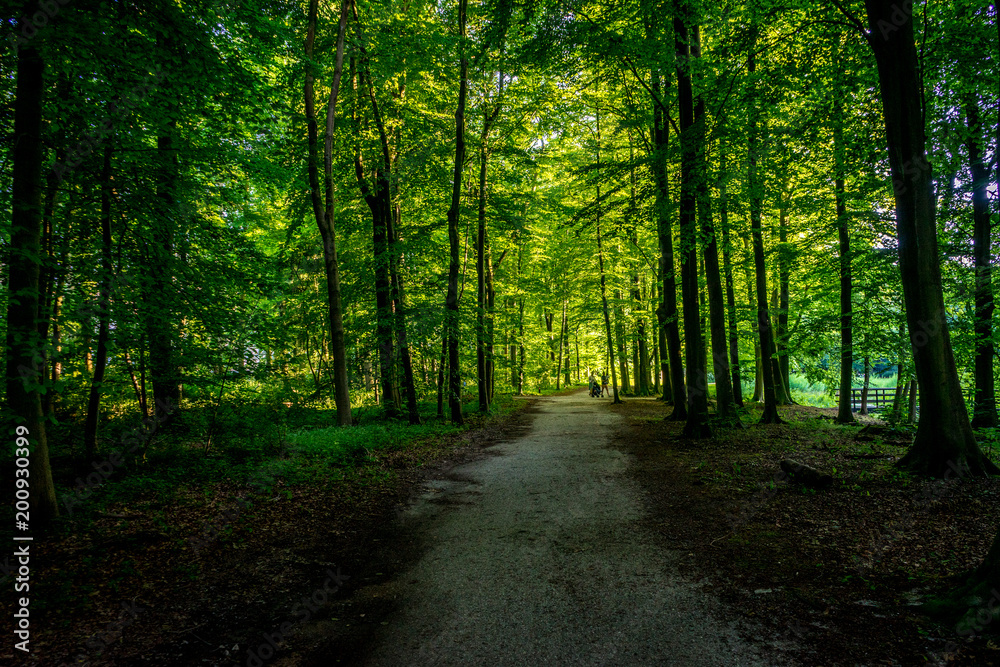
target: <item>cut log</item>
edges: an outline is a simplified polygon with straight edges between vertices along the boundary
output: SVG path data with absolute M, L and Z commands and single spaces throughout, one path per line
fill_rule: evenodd
M 816 469 L 789 459 L 785 459 L 780 462 L 780 469 L 786 474 L 789 481 L 793 483 L 798 483 L 811 488 L 822 489 L 830 487 L 833 482 L 833 477 L 829 474 L 823 473 Z

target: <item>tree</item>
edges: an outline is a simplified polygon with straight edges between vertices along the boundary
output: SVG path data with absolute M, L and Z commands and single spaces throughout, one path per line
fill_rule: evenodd
M 756 71 L 755 38 L 751 44 L 747 70 L 751 80 L 748 138 L 748 181 L 753 254 L 755 274 L 755 293 L 757 309 L 757 327 L 759 339 L 758 358 L 760 362 L 764 405 L 760 424 L 782 423 L 777 411 L 774 375 L 771 371 L 772 361 L 773 337 L 770 314 L 768 309 L 767 278 L 764 256 L 762 229 L 762 210 L 763 188 L 758 169 L 758 162 L 762 153 L 756 94 L 752 91 L 756 84 L 753 80 Z
M 699 438 L 712 436 L 708 421 L 708 391 L 700 313 L 697 252 L 698 248 L 696 221 L 697 213 L 698 161 L 694 105 L 690 69 L 694 36 L 689 36 L 689 29 L 696 35 L 697 28 L 689 25 L 691 18 L 687 6 L 679 3 L 674 22 L 676 46 L 681 152 L 681 185 L 679 223 L 681 247 L 682 300 L 683 304 L 687 376 L 687 419 L 684 430 L 685 437 Z
M 1000 470 L 980 450 L 973 435 L 963 399 L 946 319 L 938 252 L 931 167 L 925 152 L 925 128 L 921 102 L 922 96 L 914 38 L 912 15 L 901 11 L 891 0 L 866 0 L 868 30 L 851 16 L 856 25 L 867 37 L 876 59 L 896 211 L 899 257 L 907 321 L 918 383 L 921 388 L 919 421 L 913 445 L 899 463 L 901 467 L 929 475 L 942 476 L 952 465 L 967 469 L 972 474 L 999 474 Z
M 465 157 L 465 110 L 467 95 L 468 63 L 466 44 L 467 0 L 459 0 L 458 22 L 459 26 L 459 95 L 455 116 L 456 138 L 451 202 L 447 217 L 449 244 L 449 264 L 447 296 L 445 306 L 445 327 L 448 351 L 448 393 L 451 421 L 456 424 L 463 424 L 461 396 L 461 375 L 459 353 L 459 302 L 458 287 L 459 265 L 459 227 L 462 179 Z
M 13 429 L 18 447 L 28 449 L 29 503 L 31 516 L 36 526 L 44 527 L 59 515 L 52 476 L 41 399 L 46 389 L 44 371 L 41 362 L 44 343 L 38 334 L 40 264 L 41 260 L 41 186 L 43 98 L 45 63 L 35 43 L 19 46 L 17 57 L 17 84 L 14 106 L 14 135 L 12 201 L 12 225 L 7 280 L 8 290 L 6 350 L 6 396 L 9 413 L 4 416 L 17 426 Z M 25 16 L 30 16 L 33 8 L 30 4 L 25 7 Z
M 353 6 L 353 0 L 344 0 L 341 5 L 336 44 L 335 68 L 327 107 L 324 146 L 323 173 L 323 189 L 320 188 L 318 134 L 314 87 L 315 76 L 308 64 L 304 91 L 309 143 L 308 170 L 313 214 L 322 238 L 328 305 L 328 313 L 334 365 L 334 378 L 338 425 L 347 426 L 352 424 L 338 259 L 337 255 L 333 174 L 333 143 L 337 103 L 343 68 L 345 35 L 348 15 Z M 311 61 L 313 57 L 318 9 L 318 0 L 310 0 L 306 47 L 306 58 Z

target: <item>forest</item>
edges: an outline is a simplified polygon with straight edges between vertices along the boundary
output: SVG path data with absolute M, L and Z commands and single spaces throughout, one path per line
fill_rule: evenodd
M 993 269 L 1000 202 L 1000 14 L 997 3 L 872 0 L 705 2 L 698 0 L 453 0 L 187 0 L 5 0 L 0 112 L 0 276 L 5 371 L 0 419 L 7 446 L 2 466 L 11 535 L 30 526 L 36 540 L 62 540 L 103 520 L 135 518 L 125 507 L 219 493 L 266 466 L 268 494 L 360 475 L 352 470 L 385 456 L 419 457 L 464 432 L 514 419 L 524 396 L 565 392 L 607 374 L 611 406 L 652 399 L 686 445 L 703 451 L 749 432 L 790 433 L 800 407 L 824 415 L 832 432 L 855 434 L 865 427 L 903 438 L 903 450 L 882 473 L 931 482 L 999 476 Z M 950 613 L 983 603 L 1000 583 L 999 538 L 950 589 Z M 217 548 L 217 530 L 195 549 Z

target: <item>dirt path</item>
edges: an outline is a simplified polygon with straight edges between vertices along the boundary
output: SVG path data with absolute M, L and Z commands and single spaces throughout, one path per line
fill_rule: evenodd
M 628 456 L 608 446 L 621 419 L 608 409 L 609 399 L 597 400 L 582 393 L 540 400 L 534 423 L 525 436 L 484 450 L 492 456 L 450 469 L 446 475 L 426 482 L 425 491 L 401 516 L 402 533 L 427 548 L 408 570 L 383 585 L 382 595 L 395 599 L 397 612 L 389 616 L 366 651 L 366 664 L 374 666 L 419 665 L 629 664 L 634 665 L 773 665 L 785 662 L 775 647 L 756 647 L 742 637 L 753 630 L 739 626 L 715 599 L 678 575 L 673 564 L 679 556 L 647 529 L 641 493 L 626 476 Z

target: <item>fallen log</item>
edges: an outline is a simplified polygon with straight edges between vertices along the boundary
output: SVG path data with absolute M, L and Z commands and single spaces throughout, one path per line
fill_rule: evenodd
M 833 483 L 833 477 L 829 474 L 823 473 L 816 469 L 807 465 L 789 459 L 785 459 L 780 462 L 780 468 L 787 475 L 789 482 L 798 483 L 811 488 L 822 489 L 830 487 Z

